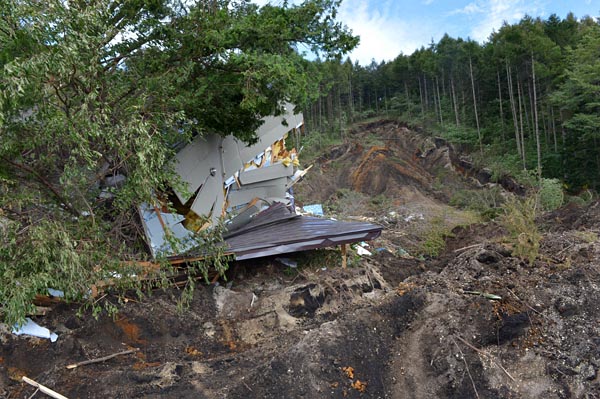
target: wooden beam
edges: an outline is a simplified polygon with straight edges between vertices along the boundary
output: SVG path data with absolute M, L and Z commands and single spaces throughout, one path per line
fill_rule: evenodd
M 347 267 L 347 244 L 341 244 L 340 247 L 341 247 L 342 259 L 342 266 L 345 270 Z

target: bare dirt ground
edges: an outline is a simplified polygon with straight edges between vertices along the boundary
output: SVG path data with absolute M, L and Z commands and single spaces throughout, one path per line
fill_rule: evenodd
M 349 269 L 342 269 L 337 251 L 292 255 L 300 267 L 293 271 L 274 259 L 233 264 L 225 282 L 197 289 L 190 307 L 180 312 L 176 304 L 177 290 L 158 291 L 141 303 L 133 300 L 121 306 L 116 318 L 76 316 L 77 305 L 57 304 L 50 313 L 35 320 L 59 334 L 58 342 L 12 335 L 7 331 L 0 333 L 0 398 L 30 398 L 36 389 L 19 381 L 24 374 L 70 398 L 551 398 L 600 398 L 600 202 L 581 207 L 569 206 L 540 218 L 543 234 L 539 258 L 531 265 L 513 255 L 502 228 L 492 222 L 474 224 L 474 215 L 447 205 L 456 190 L 478 197 L 486 188 L 464 173 L 451 149 L 442 142 L 422 137 L 394 121 L 383 121 L 357 127 L 345 145 L 334 148 L 321 158 L 296 192 L 305 203 L 319 202 L 337 216 L 380 222 L 385 228 L 381 238 L 371 243 L 372 257 L 351 256 Z M 138 352 L 68 370 L 65 365 L 130 349 L 139 348 Z

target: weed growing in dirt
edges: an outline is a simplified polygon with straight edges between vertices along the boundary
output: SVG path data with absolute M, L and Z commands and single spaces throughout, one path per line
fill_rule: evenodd
M 325 249 L 319 249 L 312 251 L 306 251 L 298 253 L 294 259 L 297 261 L 297 269 L 300 270 L 305 269 L 314 270 L 334 265 L 340 262 L 341 254 L 339 250 Z
M 584 207 L 589 205 L 597 199 L 598 195 L 590 189 L 588 189 L 577 195 L 569 195 L 565 193 L 564 203 L 574 205 L 580 207 Z
M 369 200 L 372 210 L 377 211 L 377 210 L 381 211 L 385 211 L 385 212 L 393 206 L 393 201 L 391 197 L 387 196 L 384 194 L 380 194 L 378 195 L 373 197 Z
M 580 239 L 586 243 L 590 244 L 598 241 L 598 235 L 596 232 L 590 231 L 578 231 L 574 232 L 575 236 Z
M 327 211 L 329 213 L 341 215 L 352 215 L 361 213 L 367 206 L 368 200 L 367 196 L 359 192 L 344 188 L 341 188 L 336 191 L 335 195 L 324 204 Z
M 436 216 L 431 220 L 429 229 L 424 234 L 424 239 L 420 246 L 419 253 L 424 256 L 435 257 L 439 256 L 445 247 L 445 238 L 452 236 L 444 218 L 440 216 Z
M 449 201 L 450 205 L 477 212 L 486 220 L 491 220 L 500 215 L 501 209 L 500 207 L 504 200 L 502 196 L 502 191 L 500 187 L 485 187 L 479 190 L 456 190 Z
M 535 222 L 537 210 L 537 197 L 532 197 L 521 199 L 512 196 L 505 203 L 503 207 L 504 213 L 500 219 L 501 224 L 506 228 L 509 233 L 509 240 L 513 247 L 513 254 L 527 260 L 531 264 L 538 257 L 541 237 L 541 235 Z

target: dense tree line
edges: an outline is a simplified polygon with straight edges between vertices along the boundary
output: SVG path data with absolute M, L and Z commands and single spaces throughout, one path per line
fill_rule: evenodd
M 410 55 L 401 54 L 392 61 L 362 66 L 349 60 L 322 62 L 321 87 L 326 94 L 310 104 L 306 111 L 309 128 L 325 131 L 337 128 L 340 123 L 377 115 L 401 115 L 409 120 L 425 123 L 454 141 L 468 145 L 488 160 L 495 159 L 508 171 L 527 169 L 547 177 L 561 178 L 573 192 L 585 188 L 600 189 L 600 22 L 588 17 L 578 19 L 571 13 L 563 19 L 554 14 L 545 19 L 526 17 L 516 24 L 505 24 L 483 44 L 446 35 L 437 42 L 421 48 Z

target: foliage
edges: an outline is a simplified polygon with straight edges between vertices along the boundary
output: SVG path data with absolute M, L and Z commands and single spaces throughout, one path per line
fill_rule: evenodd
M 496 177 L 507 173 L 513 176 L 520 170 L 541 170 L 541 177 L 562 179 L 571 193 L 590 188 L 597 191 L 600 187 L 600 100 L 599 96 L 600 74 L 600 20 L 589 17 L 578 19 L 571 13 L 564 18 L 552 14 L 545 20 L 526 16 L 513 25 L 506 23 L 483 44 L 446 35 L 439 40 L 408 54 L 399 54 L 393 61 L 360 65 L 349 60 L 331 60 L 317 64 L 321 74 L 317 75 L 323 95 L 310 103 L 304 113 L 309 125 L 335 132 L 342 131 L 344 123 L 366 118 L 399 116 L 431 131 L 440 131 L 444 137 L 469 149 L 477 149 L 483 162 L 494 160 L 498 167 Z
M 562 184 L 558 179 L 550 179 L 542 178 L 539 191 L 538 193 L 540 204 L 543 210 L 548 211 L 552 211 L 557 209 L 563 205 L 564 199 L 564 195 L 563 191 Z
M 513 246 L 513 254 L 526 260 L 532 264 L 539 254 L 539 250 L 541 235 L 535 222 L 537 211 L 536 205 L 537 201 L 535 197 L 529 197 L 522 199 L 513 196 L 508 199 L 503 206 L 504 213 L 500 219 L 501 224 L 509 233 L 509 237 L 510 242 Z
M 195 135 L 210 131 L 252 142 L 261 117 L 281 112 L 283 99 L 302 104 L 318 92 L 314 65 L 302 57 L 303 48 L 327 59 L 338 58 L 358 42 L 336 18 L 337 0 L 307 0 L 300 5 L 260 6 L 244 1 L 215 0 L 191 3 L 167 0 L 69 2 L 61 0 L 9 0 L 0 3 L 0 193 L 0 213 L 11 225 L 2 245 L 0 301 L 9 320 L 23 319 L 28 302 L 37 293 L 43 293 L 48 284 L 66 291 L 71 299 L 83 299 L 90 285 L 116 268 L 119 260 L 139 258 L 140 231 L 134 210 L 142 202 L 153 201 L 153 194 L 165 190 L 168 182 L 174 182 L 171 160 L 176 147 Z M 106 179 L 119 174 L 127 179 L 118 187 L 109 186 Z

